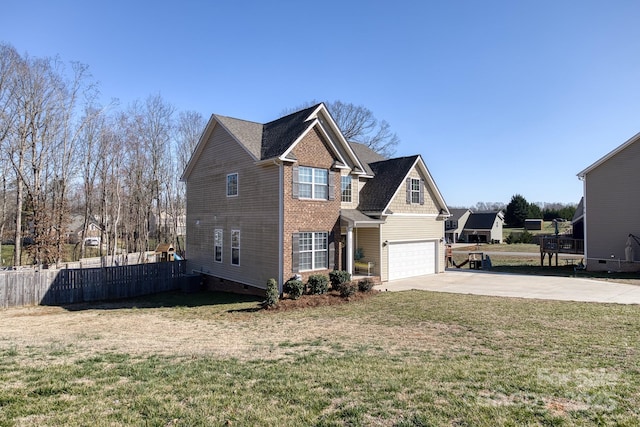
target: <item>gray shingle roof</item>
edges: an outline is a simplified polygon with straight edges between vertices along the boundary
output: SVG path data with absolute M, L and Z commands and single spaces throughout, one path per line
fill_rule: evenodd
M 378 153 L 374 151 L 367 146 L 363 144 L 351 141 L 350 140 L 349 144 L 354 152 L 365 168 L 365 172 L 369 175 L 373 175 L 373 172 L 369 164 L 372 163 L 386 160 L 386 158 Z
M 320 105 L 318 104 L 313 106 L 286 116 L 265 124 L 263 128 L 261 159 L 267 159 L 277 157 L 283 154 L 300 135 L 309 127 L 309 122 L 305 119 Z
M 454 209 L 449 209 L 451 216 L 448 220 L 459 220 L 462 216 L 465 213 L 469 211 L 469 209 L 461 208 L 452 208 Z
M 414 154 L 414 156 L 402 157 L 370 163 L 369 166 L 373 172 L 374 176 L 364 187 L 360 193 L 360 202 L 358 206 L 359 210 L 367 212 L 380 212 L 386 207 L 410 170 L 415 163 L 419 156 Z
M 234 135 L 238 140 L 255 158 L 260 159 L 263 133 L 263 125 L 259 123 L 223 116 L 215 115 L 216 119 Z
M 472 213 L 469 217 L 465 225 L 464 229 L 472 229 L 479 230 L 481 229 L 488 230 L 492 229 L 496 219 L 498 212 L 492 212 L 488 213 Z
M 285 153 L 291 145 L 309 126 L 310 122 L 306 120 L 311 113 L 318 107 L 319 104 L 283 117 L 271 122 L 264 124 L 218 115 L 215 115 L 216 119 L 233 134 L 242 145 L 259 160 L 267 159 L 277 157 Z

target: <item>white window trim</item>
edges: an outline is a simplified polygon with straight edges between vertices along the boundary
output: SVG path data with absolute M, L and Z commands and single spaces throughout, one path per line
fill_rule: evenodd
M 349 175 L 342 175 L 341 177 L 341 181 L 340 192 L 341 202 L 348 203 L 352 203 L 353 201 L 353 178 Z M 343 180 L 345 180 L 346 179 L 350 180 L 349 181 L 349 186 L 348 190 L 349 196 L 349 200 L 344 200 L 344 193 L 345 189 L 343 187 Z
M 311 242 L 312 246 L 311 250 L 304 250 L 299 249 L 298 252 L 299 256 L 303 253 L 311 253 L 311 269 L 300 268 L 300 271 L 303 272 L 321 270 L 327 269 L 327 264 L 329 260 L 329 241 L 328 243 L 329 233 L 327 232 L 300 232 L 300 239 L 303 234 L 311 234 Z M 326 260 L 325 265 L 321 266 L 315 266 L 315 254 L 318 252 L 326 252 Z M 324 249 L 316 249 L 316 238 L 318 234 L 323 234 L 324 239 L 326 248 Z
M 229 197 L 237 197 L 239 194 L 239 176 L 237 172 L 233 173 L 227 174 L 226 179 L 226 196 Z M 229 178 L 233 176 L 235 176 L 236 187 L 235 190 L 235 194 L 230 194 L 229 179 Z
M 420 202 L 420 179 L 416 178 L 411 178 L 410 181 L 411 189 L 410 187 L 411 197 L 411 204 L 419 204 Z M 417 183 L 417 189 L 414 189 L 414 183 Z
M 298 185 L 311 185 L 311 197 L 299 197 L 302 199 L 325 200 L 329 200 L 329 172 L 327 169 L 310 167 L 306 166 L 300 166 L 298 170 L 299 170 L 298 181 Z M 307 169 L 311 170 L 311 182 L 302 181 L 302 172 L 301 174 L 302 169 Z M 316 175 L 316 171 L 322 171 L 326 177 L 326 183 L 318 183 L 315 179 Z M 317 193 L 316 188 L 320 186 L 324 186 L 325 190 L 326 197 L 317 197 L 316 194 Z
M 240 266 L 241 264 L 240 258 L 241 253 L 240 234 L 240 230 L 236 229 L 232 229 L 231 232 L 231 243 L 230 241 L 231 249 L 231 265 L 236 266 Z M 234 249 L 237 249 L 238 253 L 238 260 L 237 265 L 234 261 L 233 254 Z M 237 247 L 234 247 L 234 237 L 233 239 L 235 233 L 237 233 Z

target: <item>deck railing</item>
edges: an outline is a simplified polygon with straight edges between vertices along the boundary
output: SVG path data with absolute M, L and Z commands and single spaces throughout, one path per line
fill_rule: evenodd
M 546 253 L 559 253 L 580 254 L 584 253 L 584 239 L 576 239 L 568 237 L 553 237 L 544 237 L 540 238 L 540 251 Z

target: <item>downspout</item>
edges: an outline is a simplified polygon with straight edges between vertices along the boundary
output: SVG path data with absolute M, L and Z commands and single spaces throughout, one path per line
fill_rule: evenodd
M 586 210 L 587 204 L 587 197 L 586 190 L 587 192 L 586 176 L 579 176 L 579 179 L 583 181 L 583 210 L 582 215 L 583 213 L 583 237 L 584 259 L 584 265 L 587 266 L 588 264 L 588 255 L 587 232 L 587 208 Z
M 278 255 L 278 284 L 279 294 L 283 295 L 283 282 L 284 278 L 283 263 L 284 253 L 283 255 L 284 247 L 284 176 L 284 167 L 282 162 L 273 161 L 279 166 L 279 209 L 278 216 L 279 214 L 278 223 L 278 248 L 279 246 Z

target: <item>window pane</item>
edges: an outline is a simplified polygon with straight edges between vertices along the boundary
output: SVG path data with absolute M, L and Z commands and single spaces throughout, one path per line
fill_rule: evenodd
M 215 261 L 220 262 L 222 261 L 222 247 L 220 246 L 216 246 L 215 249 Z
M 314 182 L 320 184 L 327 184 L 328 180 L 328 171 L 324 169 L 313 169 L 314 177 Z
M 313 182 L 312 177 L 313 169 L 308 167 L 299 167 L 299 172 L 298 179 L 299 183 L 311 183 Z
M 315 185 L 315 193 L 314 198 L 317 199 L 328 199 L 328 186 L 325 184 L 319 184 Z
M 314 254 L 314 269 L 323 269 L 327 267 L 327 254 L 326 250 L 322 250 L 324 251 L 316 252 Z
M 316 250 L 326 250 L 327 248 L 327 233 L 315 233 L 315 237 L 314 248 Z
M 232 265 L 240 265 L 240 250 L 238 249 L 232 249 Z
M 312 242 L 312 237 L 313 233 L 300 233 L 299 248 L 300 251 L 310 251 L 313 249 Z
M 299 197 L 304 198 L 312 198 L 312 184 L 299 183 Z
M 306 252 L 304 253 L 300 253 L 299 256 L 299 269 L 302 270 L 311 270 L 312 268 L 312 253 L 310 252 Z

